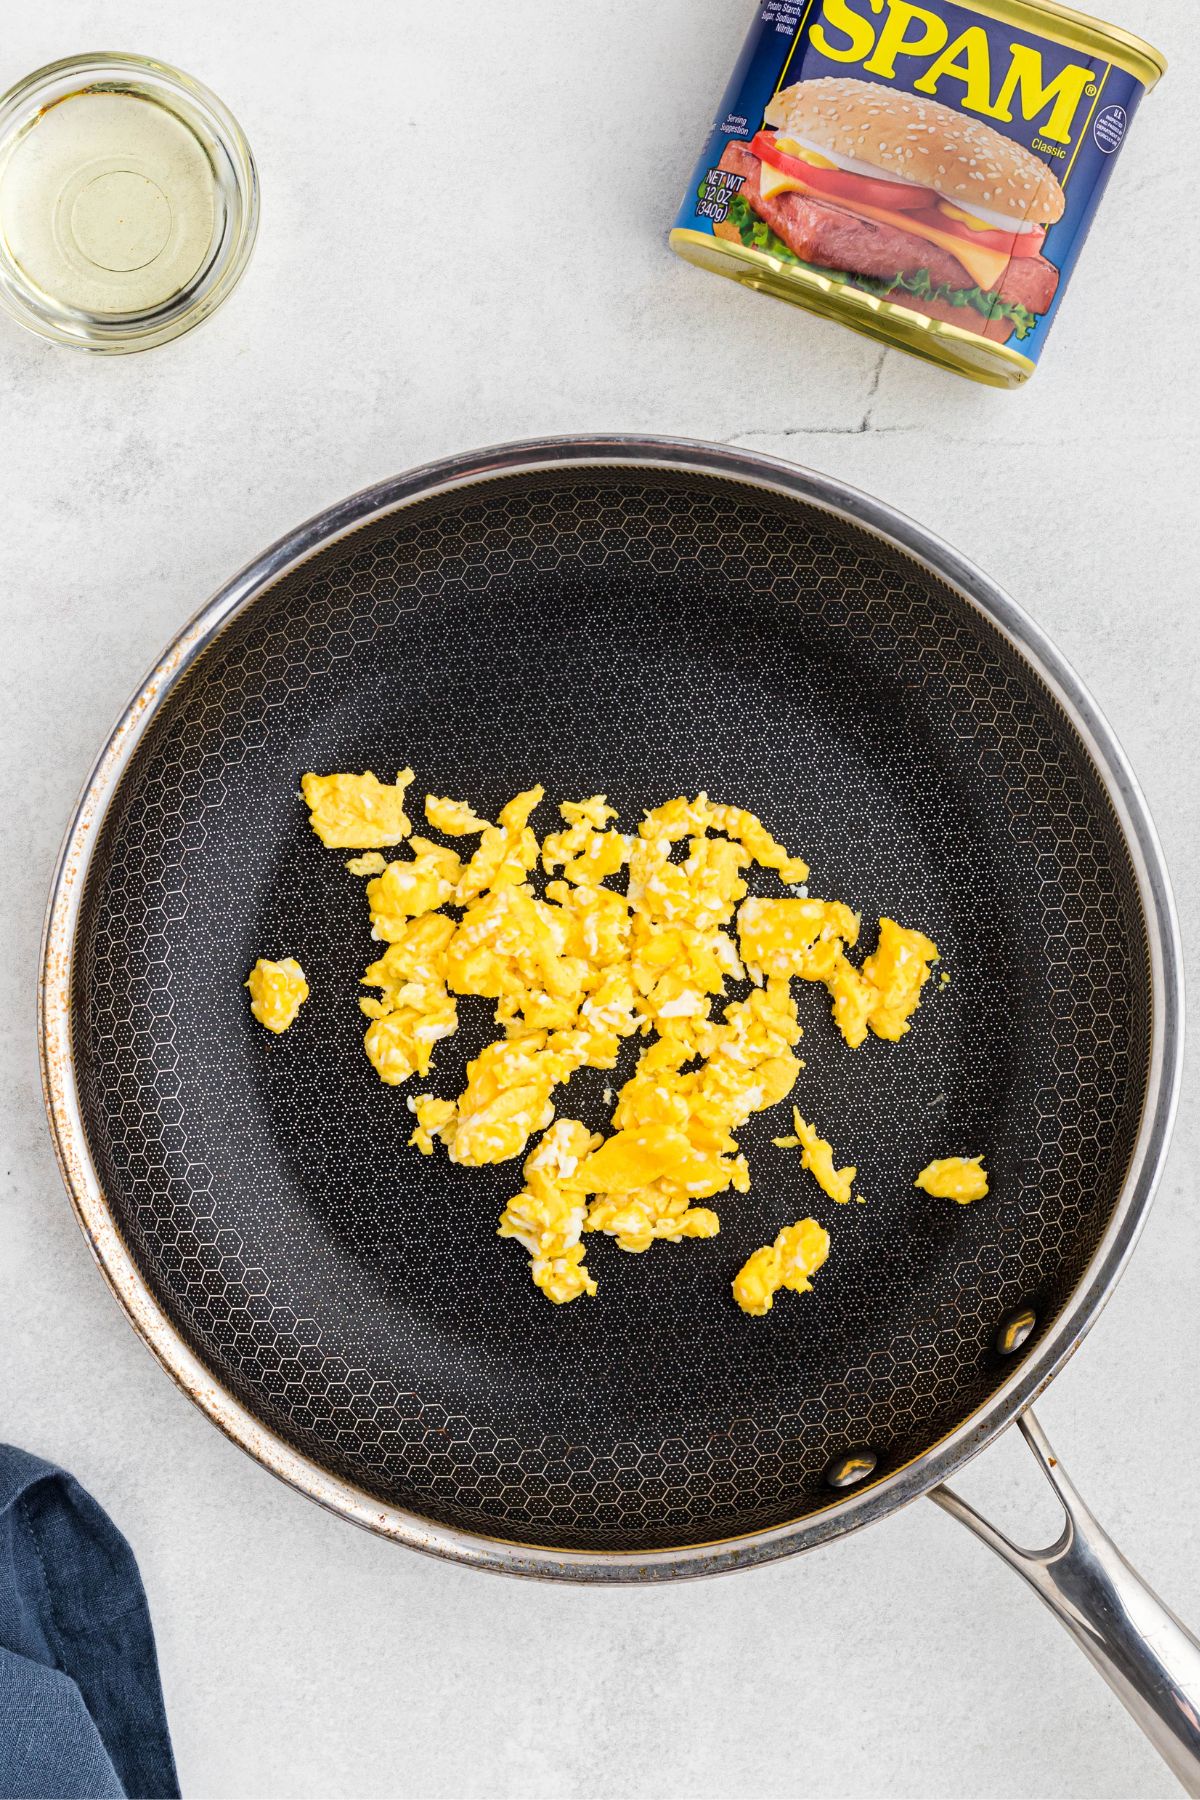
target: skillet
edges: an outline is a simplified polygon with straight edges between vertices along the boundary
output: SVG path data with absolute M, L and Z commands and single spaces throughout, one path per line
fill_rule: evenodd
M 1075 1494 L 1027 1409 L 1092 1323 L 1134 1244 L 1165 1152 L 1180 1077 L 1182 998 L 1177 928 L 1159 847 L 1137 785 L 1093 700 L 1033 623 L 977 569 L 911 521 L 830 479 L 742 451 L 673 440 L 586 437 L 508 446 L 426 468 L 358 494 L 285 538 L 224 588 L 180 635 L 134 698 L 97 763 L 67 837 L 48 913 L 40 1009 L 47 1102 L 64 1176 L 89 1244 L 130 1318 L 178 1384 L 263 1465 L 342 1515 L 413 1547 L 503 1572 L 585 1581 L 648 1581 L 738 1569 L 822 1543 L 929 1492 L 1018 1567 L 1070 1627 L 1193 1793 L 1200 1789 L 1200 1649 L 1123 1561 Z M 513 1166 L 470 1171 L 405 1150 L 412 1117 L 364 1060 L 356 984 L 372 952 L 360 884 L 313 837 L 295 791 L 304 769 L 372 768 L 385 778 L 408 762 L 423 790 L 464 797 L 487 814 L 537 779 L 554 799 L 606 791 L 628 828 L 646 805 L 701 789 L 750 809 L 813 865 L 812 889 L 923 926 L 940 946 L 950 985 L 933 989 L 906 1041 L 846 1050 L 816 996 L 802 996 L 805 1107 L 852 1155 L 868 1205 L 828 1210 L 834 1249 L 813 1293 L 750 1322 L 729 1301 L 729 1279 L 752 1249 L 813 1205 L 798 1158 L 772 1146 L 782 1121 L 760 1114 L 740 1136 L 755 1179 L 747 1197 L 726 1196 L 719 1238 L 628 1257 L 606 1238 L 588 1240 L 599 1298 L 553 1309 L 530 1285 L 519 1248 L 494 1236 Z M 1065 1502 L 1064 1536 L 1045 1553 L 1012 1547 L 941 1484 L 1016 1418 Z M 258 954 L 298 956 L 313 988 L 298 1025 L 275 1041 L 251 1023 L 240 983 Z M 913 1190 L 915 1171 L 951 1149 L 985 1154 L 993 1192 L 964 1209 Z M 446 1093 L 489 1034 L 490 1008 L 479 1002 L 442 1059 Z M 576 1076 L 567 1110 L 596 1127 L 622 1069 Z

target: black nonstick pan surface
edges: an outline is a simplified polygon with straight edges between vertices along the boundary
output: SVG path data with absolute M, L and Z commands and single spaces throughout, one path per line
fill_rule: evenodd
M 965 564 L 861 497 L 741 455 L 615 442 L 484 457 L 350 503 L 262 559 L 179 642 L 105 753 L 69 843 L 49 929 L 47 1076 L 68 1181 L 110 1280 L 177 1379 L 264 1462 L 352 1516 L 451 1553 L 547 1566 L 562 1552 L 592 1572 L 668 1551 L 719 1566 L 725 1539 L 740 1560 L 809 1542 L 919 1492 L 1007 1420 L 1082 1331 L 1133 1239 L 1165 1119 L 1155 850 L 1110 740 L 1053 655 Z M 810 891 L 862 908 L 868 948 L 880 913 L 928 930 L 952 979 L 933 983 L 906 1040 L 845 1048 L 821 990 L 800 985 L 806 1066 L 794 1097 L 857 1168 L 867 1205 L 835 1208 L 773 1136 L 789 1128 L 786 1105 L 738 1134 L 754 1175 L 749 1195 L 722 1197 L 720 1237 L 628 1255 L 603 1236 L 587 1240 L 600 1295 L 555 1309 L 532 1288 L 521 1248 L 494 1235 L 520 1163 L 474 1171 L 408 1150 L 407 1091 L 383 1088 L 363 1056 L 358 980 L 373 953 L 361 884 L 314 838 L 296 791 L 304 770 L 373 769 L 386 779 L 408 762 L 424 791 L 464 797 L 490 817 L 517 790 L 544 782 L 543 832 L 558 800 L 605 791 L 631 830 L 644 807 L 699 790 L 751 809 L 812 864 Z M 833 1249 L 813 1292 L 752 1321 L 733 1306 L 729 1281 L 750 1251 L 808 1212 L 830 1228 Z M 294 1029 L 274 1040 L 252 1022 L 242 981 L 258 955 L 299 957 L 313 992 Z M 985 1154 L 992 1193 L 965 1209 L 922 1195 L 912 1178 L 934 1155 Z M 474 1001 L 437 1060 L 436 1091 L 456 1094 L 465 1062 L 492 1034 L 490 1003 Z M 584 1071 L 559 1096 L 559 1110 L 599 1127 L 635 1046 L 614 1075 Z M 876 1467 L 849 1500 L 828 1484 L 831 1465 L 866 1448 Z M 1005 1322 L 1028 1311 L 1035 1324 L 1016 1354 L 1003 1354 Z

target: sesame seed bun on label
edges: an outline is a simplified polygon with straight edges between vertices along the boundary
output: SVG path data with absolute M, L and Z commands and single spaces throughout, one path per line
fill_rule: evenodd
M 1031 152 L 987 125 L 934 100 L 867 81 L 837 77 L 823 77 L 797 83 L 773 95 L 764 112 L 765 125 L 851 170 L 874 169 L 889 179 L 918 184 L 952 202 L 1015 223 L 1027 220 L 1050 226 L 1063 216 L 1066 196 L 1052 171 Z

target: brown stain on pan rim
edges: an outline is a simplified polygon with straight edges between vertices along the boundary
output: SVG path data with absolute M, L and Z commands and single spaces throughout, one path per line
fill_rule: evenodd
M 101 1271 L 132 1325 L 177 1384 L 228 1437 L 275 1475 L 342 1517 L 415 1549 L 497 1572 L 583 1582 L 647 1582 L 728 1572 L 806 1549 L 886 1515 L 949 1476 L 1031 1403 L 1081 1341 L 1125 1266 L 1152 1199 L 1174 1116 L 1181 1072 L 1183 1004 L 1179 932 L 1161 850 L 1138 784 L 1100 711 L 1067 663 L 1017 605 L 969 561 L 907 518 L 857 490 L 776 459 L 689 440 L 615 436 L 546 439 L 503 446 L 421 468 L 353 496 L 289 534 L 227 584 L 182 631 L 131 700 L 91 772 L 65 838 L 49 899 L 39 980 L 39 1029 L 44 1095 L 59 1165 L 77 1218 Z M 914 1461 L 891 1469 L 805 1519 L 724 1541 L 650 1552 L 566 1552 L 461 1531 L 380 1502 L 296 1452 L 215 1381 L 159 1309 L 115 1226 L 90 1156 L 76 1086 L 71 1039 L 71 992 L 75 928 L 95 838 L 134 749 L 162 701 L 227 620 L 309 557 L 370 520 L 431 496 L 519 473 L 587 466 L 667 469 L 715 476 L 815 506 L 873 535 L 949 584 L 998 628 L 1062 706 L 1093 761 L 1123 833 L 1145 913 L 1151 965 L 1152 1054 L 1145 1107 L 1123 1191 L 1101 1244 L 1059 1319 L 984 1406 Z

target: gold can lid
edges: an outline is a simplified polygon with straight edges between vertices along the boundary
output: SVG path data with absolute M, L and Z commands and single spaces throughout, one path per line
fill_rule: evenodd
M 1018 387 L 1034 373 L 1035 363 L 1010 345 L 998 343 L 953 324 L 921 315 L 899 303 L 875 297 L 818 270 L 782 263 L 769 252 L 753 249 L 692 229 L 675 227 L 667 240 L 676 254 L 693 265 L 765 293 L 984 384 L 1002 388 Z
M 26 327 L 60 343 L 107 353 L 143 349 L 178 336 L 212 312 L 238 283 L 252 252 L 258 221 L 258 180 L 253 157 L 240 127 L 216 96 L 193 78 L 163 63 L 128 55 L 103 53 L 65 59 L 35 72 L 0 98 L 0 303 Z

